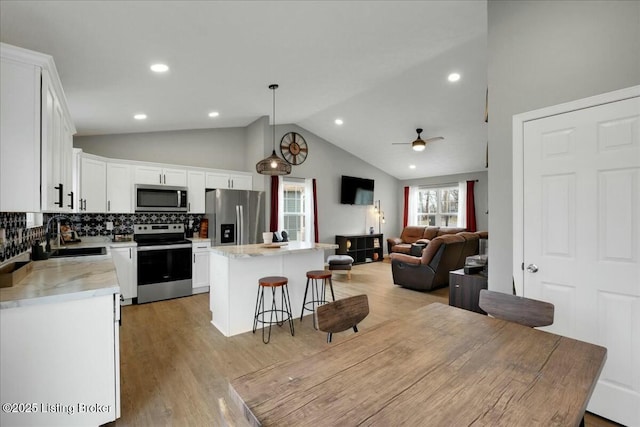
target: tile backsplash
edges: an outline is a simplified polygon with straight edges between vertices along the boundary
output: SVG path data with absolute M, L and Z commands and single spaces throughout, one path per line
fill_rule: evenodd
M 133 234 L 133 224 L 183 223 L 187 227 L 191 221 L 195 233 L 199 233 L 200 221 L 203 214 L 188 214 L 180 212 L 148 212 L 143 213 L 127 214 L 105 213 L 84 214 L 75 213 L 62 215 L 69 218 L 79 236 L 109 236 L 114 233 Z M 27 222 L 26 213 L 0 212 L 0 229 L 4 229 L 5 241 L 0 246 L 0 263 L 27 252 L 36 241 L 45 241 L 45 226 L 27 228 Z M 44 224 L 56 214 L 43 214 Z M 114 231 L 107 230 L 106 222 L 112 222 L 114 226 Z M 63 223 L 69 224 L 69 220 L 63 219 Z
M 25 252 L 38 240 L 44 240 L 44 227 L 41 226 L 32 228 L 27 228 L 27 224 L 26 213 L 4 212 L 0 212 L 0 229 L 5 229 L 5 240 L 0 247 L 0 263 Z
M 79 237 L 86 236 L 109 236 L 114 233 L 123 234 L 133 234 L 133 224 L 185 223 L 185 230 L 191 221 L 193 221 L 192 225 L 195 233 L 199 231 L 200 221 L 203 215 L 199 214 L 189 214 L 181 212 L 146 212 L 133 214 L 125 213 L 121 214 L 117 213 L 81 213 L 65 214 L 70 219 Z M 113 231 L 107 230 L 106 222 L 112 222 L 114 226 Z M 45 214 L 44 217 L 45 224 L 54 214 Z M 62 222 L 68 224 L 68 220 Z

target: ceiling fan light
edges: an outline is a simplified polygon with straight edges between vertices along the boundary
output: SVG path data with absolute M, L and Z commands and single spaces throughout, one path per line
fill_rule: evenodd
M 419 139 L 417 140 L 416 140 L 412 143 L 412 147 L 414 151 L 419 151 L 417 152 L 423 151 L 425 150 L 426 144 L 423 140 Z

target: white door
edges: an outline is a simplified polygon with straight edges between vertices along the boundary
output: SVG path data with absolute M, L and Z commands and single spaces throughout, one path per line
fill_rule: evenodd
M 205 172 L 189 170 L 187 176 L 188 180 L 188 213 L 205 213 Z
M 185 169 L 181 169 L 163 168 L 163 183 L 170 186 L 174 186 L 187 187 L 187 174 Z
M 606 363 L 587 409 L 592 412 L 625 425 L 640 426 L 640 98 L 636 97 L 523 122 L 523 211 L 523 291 L 525 296 L 550 302 L 555 305 L 554 325 L 543 329 L 566 336 L 604 346 L 608 350 Z

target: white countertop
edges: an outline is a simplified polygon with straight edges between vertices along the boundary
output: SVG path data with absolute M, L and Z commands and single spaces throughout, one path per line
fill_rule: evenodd
M 325 250 L 332 250 L 339 247 L 335 244 L 316 243 L 298 242 L 287 242 L 287 244 L 279 247 L 268 247 L 264 244 L 241 245 L 215 246 L 210 249 L 212 253 L 225 256 L 231 258 L 245 258 L 263 256 L 270 256 L 312 251 Z
M 94 256 L 56 258 L 40 261 L 32 261 L 33 265 L 32 272 L 19 283 L 11 287 L 0 289 L 0 309 L 87 298 L 104 295 L 119 293 L 120 289 L 111 255 L 98 255 Z

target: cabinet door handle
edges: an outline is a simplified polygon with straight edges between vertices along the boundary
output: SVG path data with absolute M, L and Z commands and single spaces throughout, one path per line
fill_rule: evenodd
M 129 248 L 129 254 L 130 260 L 132 257 L 132 250 L 133 249 Z
M 72 190 L 69 194 L 68 192 L 68 196 L 70 196 L 71 204 L 67 206 L 70 207 L 68 208 L 74 209 L 74 193 Z
M 162 174 L 159 174 L 159 183 L 162 184 Z
M 88 210 L 87 209 L 86 207 L 87 199 L 84 199 L 84 211 Z
M 162 183 L 166 184 L 166 174 L 162 176 L 164 176 L 164 182 Z
M 193 254 L 193 263 L 195 264 L 196 261 L 195 254 Z
M 63 194 L 64 192 L 62 183 L 59 183 L 59 185 L 54 187 L 54 189 L 58 190 L 58 202 L 54 202 L 54 204 L 55 204 L 62 208 L 63 204 Z
M 188 202 L 188 211 L 191 211 L 190 202 Z
M 111 200 L 107 201 L 107 211 L 110 211 L 110 201 Z

